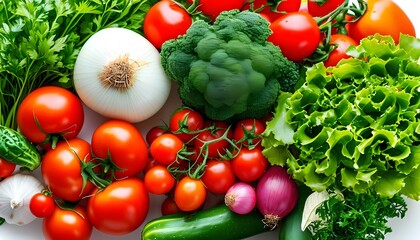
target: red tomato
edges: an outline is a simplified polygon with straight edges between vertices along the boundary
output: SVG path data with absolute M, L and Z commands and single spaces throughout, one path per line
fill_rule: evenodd
M 168 170 L 166 166 L 158 165 L 157 165 L 148 170 L 144 177 L 144 181 L 146 188 L 150 193 L 157 194 L 165 194 L 172 190 L 172 189 L 175 185 L 175 180 L 174 178 Z
M 332 36 L 331 34 L 330 44 L 333 45 L 337 45 L 335 49 L 330 53 L 328 58 L 324 63 L 325 66 L 336 66 L 337 63 L 342 59 L 348 58 L 351 56 L 347 55 L 346 50 L 351 46 L 356 46 L 357 42 L 348 36 L 347 35 L 339 34 L 333 34 Z
M 312 16 L 305 12 L 295 12 L 291 13 L 288 13 L 279 18 L 275 21 L 271 23 L 270 28 L 273 32 L 268 38 L 268 40 L 279 47 L 282 51 L 284 56 L 290 60 L 298 62 L 309 56 L 317 49 L 321 36 L 319 27 L 316 22 L 312 17 Z
M 215 194 L 222 194 L 226 193 L 229 188 L 234 184 L 236 179 L 233 170 L 229 161 L 223 160 L 211 160 L 207 162 L 204 174 L 201 178 L 202 181 L 209 191 Z
M 135 177 L 132 177 L 121 180 L 115 181 L 101 191 L 96 192 L 93 196 L 88 199 L 87 208 L 88 218 L 94 227 L 103 232 L 108 234 L 115 235 L 127 234 L 137 229 L 144 221 L 147 215 L 149 208 L 149 196 L 143 181 Z
M 325 0 L 322 2 L 317 1 L 313 0 L 308 0 L 307 5 L 307 9 L 309 13 L 310 14 L 315 17 L 321 17 L 326 15 L 338 8 L 339 6 L 343 4 L 345 0 Z
M 176 203 L 173 198 L 174 197 L 168 196 L 164 199 L 164 200 L 161 205 L 161 213 L 163 216 L 166 215 L 174 214 L 178 213 L 182 213 L 182 212 L 178 207 L 176 204 Z
M 37 217 L 42 218 L 46 217 L 52 214 L 55 208 L 55 202 L 53 198 L 42 193 L 36 193 L 31 199 L 29 205 L 30 210 L 33 215 Z
M 167 130 L 163 127 L 159 126 L 155 126 L 151 128 L 150 128 L 148 132 L 146 134 L 146 142 L 150 145 L 153 141 L 155 139 L 159 136 L 165 133 L 167 133 Z
M 416 36 L 414 25 L 404 11 L 392 0 L 367 0 L 367 9 L 365 13 L 357 22 L 348 24 L 349 36 L 358 42 L 363 38 L 378 33 L 382 35 L 390 35 L 396 43 L 399 43 L 399 37 L 401 33 Z
M 234 139 L 245 146 L 256 145 L 260 143 L 261 141 L 261 135 L 264 131 L 265 130 L 265 126 L 260 120 L 256 119 L 243 119 L 238 122 L 235 127 L 234 132 Z
M 189 142 L 189 141 L 198 134 L 193 131 L 197 131 L 202 129 L 204 125 L 204 121 L 202 115 L 197 111 L 193 110 L 189 108 L 181 108 L 177 109 L 171 117 L 169 124 L 169 127 L 172 133 L 176 135 L 185 143 Z
M 260 178 L 264 173 L 268 165 L 268 161 L 262 153 L 260 148 L 256 148 L 252 149 L 242 148 L 236 157 L 232 159 L 232 167 L 235 174 L 239 179 L 245 182 L 251 182 L 256 180 Z
M 143 27 L 144 32 L 145 36 L 156 48 L 160 49 L 163 43 L 168 40 L 177 38 L 180 34 L 181 35 L 185 34 L 187 30 L 192 24 L 192 19 L 188 12 L 180 6 L 170 0 L 163 0 L 158 2 L 150 8 L 145 17 Z
M 197 0 L 199 4 L 198 5 L 198 10 L 209 17 L 210 19 L 214 21 L 221 12 L 236 9 L 241 9 L 244 3 L 244 0 Z M 188 3 L 192 4 L 195 0 L 187 0 Z
M 233 133 L 228 124 L 222 121 L 207 121 L 204 127 L 209 129 L 198 134 L 198 135 L 194 140 L 194 145 L 198 153 L 204 153 L 208 152 L 208 158 L 218 158 L 226 153 L 226 150 L 230 147 L 230 143 L 225 139 L 232 139 Z M 224 138 L 223 136 L 226 134 Z
M 123 170 L 115 170 L 114 174 L 117 179 L 133 176 L 137 174 L 143 170 L 148 160 L 148 150 L 147 145 L 140 131 L 132 124 L 128 122 L 120 120 L 110 120 L 97 127 L 93 133 L 91 142 L 92 146 L 93 154 L 97 157 L 105 159 L 110 155 L 113 163 Z
M 82 163 L 86 163 L 92 161 L 90 144 L 85 140 L 78 138 L 74 138 L 67 141 L 63 141 L 58 143 L 55 149 L 48 150 L 41 161 L 41 170 L 43 179 L 46 184 L 54 195 L 68 201 L 76 201 L 89 194 L 94 188 L 93 182 L 87 181 L 85 183 L 82 173 Z
M 16 167 L 16 165 L 7 161 L 0 157 L 0 178 L 4 178 L 10 176 L 14 171 Z
M 253 10 L 257 10 L 262 8 L 262 10 L 258 12 L 264 16 L 267 16 L 269 21 L 272 22 L 276 20 L 278 18 L 286 13 L 299 11 L 299 10 L 301 6 L 301 0 L 282 0 L 277 7 L 275 11 L 273 11 L 269 5 L 268 6 L 267 0 L 254 0 L 253 3 Z M 243 9 L 249 9 L 250 7 L 250 3 L 246 3 Z
M 150 147 L 150 153 L 153 158 L 159 163 L 165 165 L 169 165 L 175 162 L 177 159 L 178 152 L 182 150 L 184 146 L 184 143 L 175 135 L 171 133 L 166 133 L 156 138 L 152 143 Z
M 74 209 L 62 209 L 57 206 L 54 210 L 52 214 L 47 217 L 43 219 L 43 234 L 46 240 L 89 240 L 92 234 L 92 226 L 87 217 L 86 211 L 81 207 L 79 206 Z
M 183 211 L 193 211 L 198 209 L 204 204 L 207 194 L 206 189 L 204 185 L 201 180 L 192 178 L 188 176 L 185 176 L 177 183 L 175 188 L 174 195 L 174 199 L 178 207 Z
M 26 96 L 20 105 L 17 112 L 17 122 L 20 132 L 29 139 L 32 143 L 42 143 L 46 140 L 48 135 L 62 135 L 64 138 L 69 139 L 76 137 L 79 133 L 83 125 L 84 119 L 84 112 L 82 104 L 79 98 L 71 92 L 63 88 L 54 86 L 45 86 L 35 90 Z

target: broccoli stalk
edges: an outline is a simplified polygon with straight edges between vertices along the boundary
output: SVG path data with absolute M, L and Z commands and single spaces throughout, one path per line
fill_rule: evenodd
M 278 47 L 266 40 L 271 33 L 268 22 L 257 13 L 246 11 L 231 10 L 220 14 L 213 25 L 200 20 L 195 21 L 185 35 L 164 43 L 161 49 L 161 61 L 166 73 L 169 77 L 179 84 L 178 92 L 183 104 L 201 112 L 211 119 L 220 120 L 251 118 L 259 118 L 270 112 L 273 108 L 281 91 L 292 92 L 300 76 L 299 71 L 299 65 L 285 58 Z

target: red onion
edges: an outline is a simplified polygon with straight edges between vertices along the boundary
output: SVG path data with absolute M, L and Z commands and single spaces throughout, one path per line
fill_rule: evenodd
M 298 196 L 298 191 L 297 186 L 294 181 L 289 175 L 284 168 L 277 166 L 271 166 L 261 178 L 258 183 L 256 191 L 257 201 L 257 208 L 264 216 L 264 223 L 269 227 L 273 229 L 278 226 L 278 222 L 293 210 L 297 202 Z
M 247 214 L 251 212 L 255 208 L 256 204 L 256 193 L 254 189 L 250 184 L 242 182 L 237 182 L 231 186 L 228 190 L 225 195 L 225 204 L 234 212 L 238 214 Z

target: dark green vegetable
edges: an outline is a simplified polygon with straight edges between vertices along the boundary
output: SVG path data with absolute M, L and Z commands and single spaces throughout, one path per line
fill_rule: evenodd
M 257 13 L 246 11 L 241 12 L 234 10 L 221 13 L 215 22 L 211 25 L 202 20 L 195 21 L 189 29 L 186 34 L 176 39 L 165 42 L 161 49 L 162 64 L 168 76 L 179 84 L 179 95 L 184 105 L 191 107 L 202 112 L 211 119 L 222 120 L 246 118 L 259 118 L 272 110 L 280 91 L 293 91 L 296 84 L 300 77 L 299 65 L 286 59 L 278 47 L 266 40 L 271 33 L 268 22 Z
M 296 206 L 293 211 L 282 220 L 279 227 L 279 240 L 312 240 L 312 235 L 308 228 L 304 231 L 301 230 L 301 226 L 302 218 L 303 211 L 307 197 L 313 192 L 310 188 L 302 184 L 298 187 L 299 193 L 298 198 L 298 202 Z
M 16 131 L 10 128 L 0 125 L 0 157 L 10 162 L 15 164 L 26 168 L 30 170 L 34 170 L 40 165 L 41 161 L 41 156 L 37 150 L 23 135 Z
M 225 205 L 219 205 L 214 207 L 196 212 L 188 215 L 184 214 L 179 214 L 164 216 L 153 220 L 146 224 L 142 232 L 142 240 L 168 240 L 172 239 L 181 240 L 230 240 L 241 239 L 265 232 L 269 230 L 262 221 L 263 217 L 259 212 L 255 211 L 245 215 L 241 215 L 234 213 Z

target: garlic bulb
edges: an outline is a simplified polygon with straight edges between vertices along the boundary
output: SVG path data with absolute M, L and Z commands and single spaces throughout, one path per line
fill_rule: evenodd
M 36 218 L 31 212 L 29 208 L 29 203 L 33 195 L 42 191 L 44 188 L 43 184 L 36 178 L 30 174 L 22 173 L 16 173 L 0 182 L 0 217 L 4 218 L 6 222 L 10 224 L 23 225 L 27 224 L 31 222 Z
M 122 28 L 107 28 L 99 31 L 92 35 L 83 46 L 76 60 L 74 72 L 74 85 L 77 93 L 83 102 L 94 111 L 108 118 L 124 120 L 133 123 L 142 121 L 149 118 L 159 111 L 165 103 L 169 95 L 171 88 L 171 82 L 165 74 L 160 59 L 160 54 L 156 48 L 145 38 L 134 31 Z

